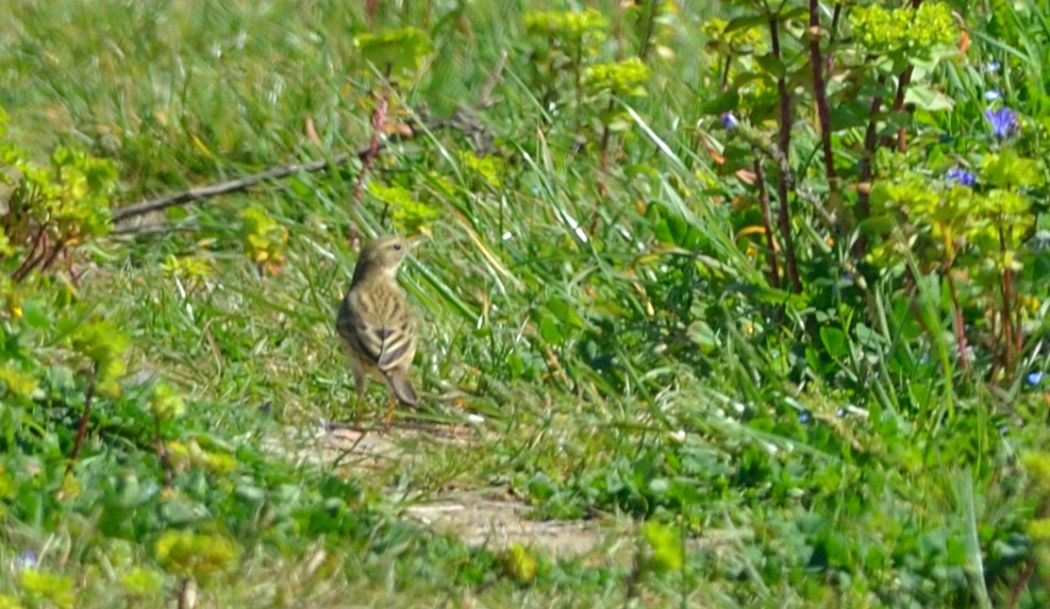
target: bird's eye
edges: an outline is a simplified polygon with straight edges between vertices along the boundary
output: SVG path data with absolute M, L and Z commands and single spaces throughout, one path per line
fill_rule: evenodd
M 399 251 L 402 249 L 402 245 L 398 243 L 399 244 L 394 244 L 393 248 L 398 251 Z

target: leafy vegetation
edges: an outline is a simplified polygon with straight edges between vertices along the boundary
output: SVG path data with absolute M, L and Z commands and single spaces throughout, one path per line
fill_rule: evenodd
M 31 2 L 0 5 L 0 329 L 0 607 L 304 606 L 481 604 L 526 606 L 1041 607 L 1050 602 L 1050 397 L 1045 388 L 1050 229 L 1046 1 L 768 2 L 599 2 L 589 9 L 553 2 L 306 3 Z M 398 417 L 441 428 L 472 426 L 461 444 L 406 439 L 405 456 L 370 468 L 296 458 L 319 419 L 373 422 L 383 407 L 378 386 L 358 405 L 332 323 L 361 239 L 392 230 L 430 235 L 401 277 L 424 322 L 415 368 L 425 407 Z M 594 521 L 629 538 L 588 556 L 557 558 L 529 545 L 476 547 L 413 522 L 403 511 L 449 489 L 501 489 L 527 502 L 535 518 Z M 137 200 L 317 158 L 331 160 L 325 169 L 131 217 L 116 211 Z

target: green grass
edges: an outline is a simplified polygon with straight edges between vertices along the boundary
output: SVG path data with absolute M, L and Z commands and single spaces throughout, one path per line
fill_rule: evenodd
M 335 156 L 367 144 L 374 76 L 354 48 L 355 33 L 412 24 L 430 33 L 434 50 L 416 78 L 399 86 L 398 105 L 442 116 L 473 102 L 507 52 L 493 106 L 477 113 L 495 146 L 488 156 L 455 130 L 439 129 L 387 146 L 368 180 L 401 187 L 437 213 L 429 241 L 401 274 L 424 328 L 413 373 L 426 407 L 398 417 L 459 425 L 472 413 L 486 420 L 464 445 L 405 439 L 406 459 L 352 471 L 289 462 L 262 448 L 264 439 L 324 419 L 375 421 L 386 399 L 376 386 L 359 405 L 332 320 L 353 269 L 350 226 L 367 235 L 393 230 L 393 211 L 370 193 L 352 203 L 359 165 L 299 176 L 149 217 L 166 230 L 105 237 L 80 250 L 77 302 L 113 321 L 133 341 L 121 398 L 100 398 L 71 493 L 60 476 L 87 385 L 77 369 L 52 383 L 47 441 L 5 440 L 0 491 L 0 592 L 34 606 L 11 561 L 23 550 L 37 554 L 41 570 L 73 577 L 78 607 L 173 605 L 180 574 L 163 564 L 155 543 L 173 528 L 226 536 L 240 549 L 233 570 L 201 583 L 201 606 L 761 606 L 1005 606 L 1026 562 L 1041 547 L 1026 532 L 1040 505 L 1017 456 L 1047 446 L 1046 393 L 1023 382 L 1023 373 L 1046 366 L 1040 343 L 1046 306 L 1030 315 L 1024 363 L 1003 383 L 960 374 L 953 353 L 951 315 L 936 272 L 923 267 L 916 289 L 907 293 L 889 272 L 872 274 L 868 292 L 841 283 L 848 238 L 830 234 L 814 212 L 795 216 L 808 291 L 801 307 L 767 284 L 760 240 L 737 233 L 756 222 L 752 191 L 731 174 L 740 148 L 709 109 L 716 57 L 701 33 L 704 19 L 726 8 L 690 1 L 657 21 L 647 96 L 616 101 L 625 130 L 612 134 L 608 170 L 600 170 L 598 107 L 577 108 L 572 77 L 544 75 L 522 21 L 535 2 L 383 3 L 373 27 L 357 3 L 218 0 L 205 2 L 15 1 L 0 7 L 0 103 L 9 115 L 8 138 L 41 160 L 58 144 L 79 148 L 116 162 L 120 177 L 117 205 L 290 162 Z M 452 489 L 507 489 L 531 504 L 536 518 L 597 519 L 610 529 L 640 531 L 643 521 L 662 522 L 689 541 L 680 568 L 660 564 L 661 545 L 638 532 L 638 559 L 554 559 L 536 549 L 536 577 L 515 575 L 513 557 L 425 531 L 402 517 L 405 506 Z M 234 457 L 232 469 L 195 461 L 179 469 L 170 490 L 152 450 L 148 375 L 166 378 L 187 398 L 188 415 L 164 426 L 171 443 Z M 975 42 L 991 56 L 1040 58 L 1050 46 L 1033 0 L 1026 11 L 974 16 Z M 952 64 L 931 77 L 962 100 L 952 113 L 922 115 L 918 127 L 931 141 L 954 125 L 979 124 L 981 73 Z M 241 210 L 260 207 L 289 233 L 278 275 L 262 272 L 247 250 Z M 600 3 L 620 29 L 596 51 L 601 59 L 634 55 L 646 16 Z M 1007 73 L 1028 80 L 1005 87 L 1041 125 L 1041 74 L 1022 68 Z M 134 564 L 162 574 L 160 587 L 137 594 L 120 578 Z M 796 170 L 802 181 L 819 174 L 815 139 L 799 137 Z M 1019 606 L 1038 607 L 1047 601 L 1044 559 Z M 53 364 L 63 352 L 40 330 L 21 335 Z M 17 467 L 47 471 L 8 493 L 2 473 Z M 860 128 L 842 132 L 843 163 L 859 158 Z M 57 281 L 29 297 L 43 309 L 53 304 Z M 496 178 L 472 167 L 466 152 L 492 161 Z M 173 259 L 203 264 L 199 277 L 172 269 Z M 731 160 L 722 168 L 704 142 Z M 819 327 L 842 329 L 842 345 Z

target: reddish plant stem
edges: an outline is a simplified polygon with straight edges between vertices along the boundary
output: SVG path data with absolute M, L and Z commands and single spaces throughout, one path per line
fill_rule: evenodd
M 770 268 L 770 283 L 772 287 L 779 289 L 781 284 L 779 266 L 777 259 L 776 247 L 768 198 L 765 186 L 765 180 L 761 160 L 756 153 L 754 163 L 754 169 L 758 191 L 758 197 L 763 225 L 767 240 L 768 253 Z
M 821 134 L 821 143 L 823 151 L 825 174 L 828 181 L 832 183 L 835 178 L 834 160 L 831 142 L 831 134 L 830 115 L 827 102 L 824 66 L 820 44 L 820 9 L 819 0 L 809 0 L 809 41 L 810 59 L 813 75 L 813 88 Z
M 90 416 L 97 379 L 97 367 L 93 367 L 92 370 L 90 383 L 86 392 L 84 408 L 82 415 L 78 423 L 77 432 L 72 450 L 70 455 L 70 459 L 65 472 L 66 476 L 70 475 L 77 459 L 87 432 L 87 428 Z
M 893 108 L 894 113 L 904 111 L 906 91 L 914 71 L 914 66 L 908 64 L 898 77 L 898 81 Z M 897 133 L 897 146 L 899 151 L 904 152 L 906 149 L 906 134 L 905 130 L 902 126 Z M 921 4 L 923 0 L 910 0 L 910 5 L 913 10 L 918 8 Z M 888 145 L 891 143 L 887 141 L 884 145 Z
M 65 243 L 59 242 L 52 247 L 49 254 L 43 260 L 39 267 L 41 272 L 47 271 L 62 252 L 65 251 Z
M 1008 609 L 1014 609 L 1017 607 L 1021 594 L 1027 587 L 1029 581 L 1034 574 L 1037 562 L 1034 555 L 1030 555 L 1026 561 L 1023 569 L 1017 580 L 1011 585 L 1009 601 L 1007 605 Z
M 382 146 L 382 136 L 385 126 L 389 103 L 388 98 L 384 95 L 377 98 L 377 105 L 371 116 L 371 122 L 372 134 L 369 146 L 362 158 L 362 166 L 356 181 L 352 200 L 354 205 L 359 205 L 362 197 L 365 183 L 368 175 Z M 349 237 L 354 249 L 359 250 L 359 236 L 355 227 L 351 224 L 349 230 Z
M 359 203 L 363 194 L 364 184 L 368 174 L 381 148 L 381 139 L 386 120 L 389 101 L 383 96 L 378 98 L 376 108 L 373 112 L 371 118 L 372 135 L 368 149 L 362 160 L 362 167 L 355 184 L 353 199 L 355 205 Z
M 828 52 L 826 60 L 826 70 L 829 78 L 834 69 L 834 46 L 835 46 L 837 30 L 843 7 L 841 2 L 837 2 L 833 11 L 832 19 L 829 31 L 829 35 Z
M 11 279 L 16 283 L 22 281 L 32 270 L 39 262 L 46 252 L 46 225 L 40 227 L 34 237 L 29 250 L 21 265 L 11 274 Z M 38 253 L 38 249 L 43 245 L 44 251 Z
M 878 115 L 882 105 L 882 99 L 881 95 L 876 95 L 871 101 L 869 121 L 866 130 L 862 156 L 860 164 L 859 176 L 857 210 L 857 223 L 867 220 L 870 214 L 870 182 L 873 176 L 873 168 L 874 154 L 877 143 L 877 125 Z M 862 236 L 856 241 L 855 252 L 856 257 L 863 257 L 866 251 L 866 239 Z M 878 80 L 878 87 L 882 87 L 885 83 L 885 76 L 880 76 Z
M 899 76 L 896 94 L 893 109 L 896 112 L 904 111 L 905 103 L 906 90 L 909 84 L 914 69 L 912 65 L 908 65 Z M 906 133 L 904 127 L 899 127 L 897 134 L 897 146 L 899 151 L 904 152 L 906 149 Z
M 789 187 L 786 167 L 789 162 L 789 155 L 791 132 L 791 99 L 785 78 L 782 73 L 777 79 L 779 118 L 778 146 L 783 157 L 783 166 L 778 169 L 777 191 L 779 200 L 778 221 L 784 244 L 786 265 L 786 271 L 794 292 L 802 293 L 802 286 L 798 270 L 794 241 L 792 236 L 789 203 Z M 772 53 L 778 64 L 782 64 L 782 59 L 777 16 L 769 19 Z

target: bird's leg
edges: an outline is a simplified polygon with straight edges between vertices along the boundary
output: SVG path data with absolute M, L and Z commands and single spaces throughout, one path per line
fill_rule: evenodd
M 391 426 L 395 411 L 397 401 L 394 395 L 391 395 L 388 402 L 387 411 L 386 415 L 384 418 L 385 428 L 389 430 Z

